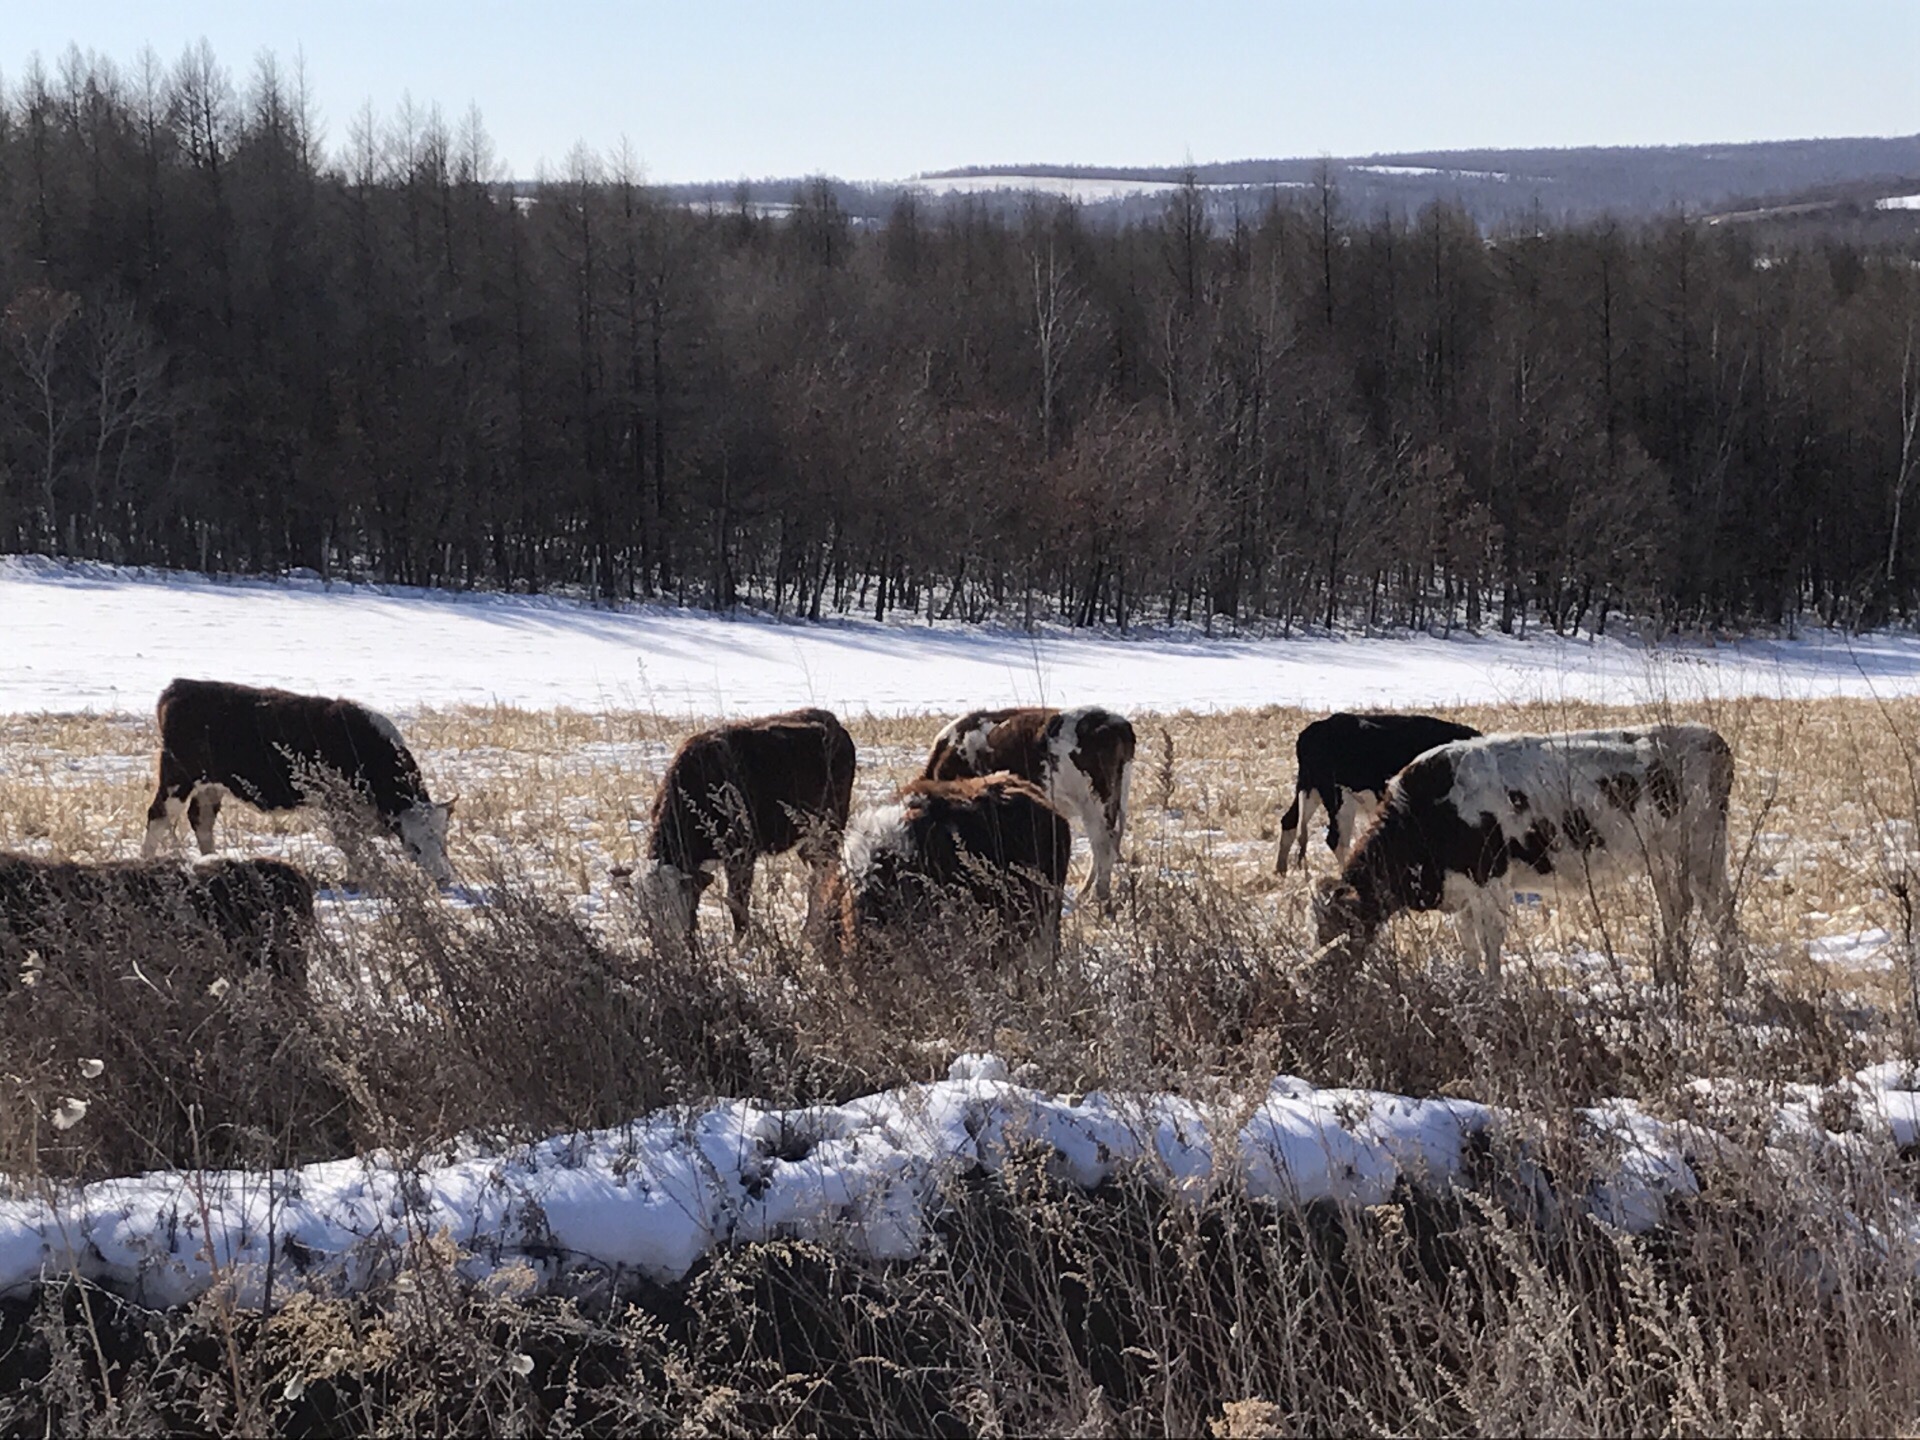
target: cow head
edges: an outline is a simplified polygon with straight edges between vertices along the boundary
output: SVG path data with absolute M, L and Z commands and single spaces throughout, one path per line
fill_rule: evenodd
M 1370 944 L 1380 923 L 1374 908 L 1368 905 L 1355 885 L 1338 877 L 1328 876 L 1320 879 L 1313 888 L 1312 905 L 1317 945 L 1321 947 L 1340 946 L 1350 955 L 1356 955 Z
M 698 902 L 706 877 L 685 871 L 671 864 L 656 861 L 640 872 L 634 880 L 635 894 L 658 943 L 682 944 L 694 934 Z
M 450 817 L 458 797 L 444 802 L 420 801 L 401 813 L 395 823 L 397 834 L 407 854 L 438 884 L 449 884 L 454 877 L 448 854 L 448 834 Z

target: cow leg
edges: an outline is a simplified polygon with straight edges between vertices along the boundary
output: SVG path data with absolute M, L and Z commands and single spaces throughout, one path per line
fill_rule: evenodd
M 1344 866 L 1348 845 L 1353 833 L 1352 794 L 1343 787 L 1336 787 L 1331 795 L 1321 797 L 1328 813 L 1327 846 Z
M 148 824 L 142 847 L 143 858 L 152 858 L 159 853 L 162 844 L 171 839 L 177 839 L 179 819 L 186 813 L 188 789 L 171 786 L 164 778 L 147 813 Z
M 1735 918 L 1733 890 L 1726 871 L 1723 831 L 1720 844 L 1698 886 L 1702 893 L 1700 903 L 1703 915 L 1714 936 L 1721 988 L 1726 995 L 1737 995 L 1744 992 L 1746 984 L 1744 939 L 1739 932 Z
M 1345 832 L 1346 847 L 1349 852 L 1362 834 L 1369 829 L 1379 814 L 1384 800 L 1384 792 L 1365 790 L 1350 792 L 1348 797 L 1349 819 Z
M 1060 951 L 1062 918 L 1062 891 L 1049 884 L 1037 883 L 1026 886 L 1025 903 L 1013 918 L 1016 935 L 1024 936 L 1027 968 L 1051 972 L 1057 964 Z
M 732 917 L 736 939 L 744 936 L 748 930 L 750 915 L 750 902 L 755 870 L 755 857 L 750 854 L 730 858 L 724 865 L 727 885 L 726 904 Z
M 1692 907 L 1692 895 L 1683 861 L 1681 867 L 1663 874 L 1664 867 L 1655 865 L 1653 875 L 1655 894 L 1660 916 L 1660 933 L 1657 938 L 1654 965 L 1655 984 L 1662 987 L 1685 985 L 1688 944 L 1686 926 Z
M 1482 890 L 1467 900 L 1454 914 L 1454 925 L 1463 947 L 1471 957 L 1477 952 L 1481 972 L 1489 985 L 1497 985 L 1501 972 L 1501 954 L 1507 923 L 1507 913 L 1503 898 Z
M 203 856 L 214 853 L 214 827 L 224 795 L 216 786 L 200 786 L 193 791 L 187 806 L 187 817 Z
M 1282 818 L 1276 873 L 1285 874 L 1289 867 L 1289 851 L 1297 848 L 1295 863 L 1304 864 L 1306 849 L 1315 811 L 1319 804 L 1318 792 L 1310 789 L 1296 789 L 1293 803 Z

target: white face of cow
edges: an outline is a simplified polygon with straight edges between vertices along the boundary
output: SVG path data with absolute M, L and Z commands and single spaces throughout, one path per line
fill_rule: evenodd
M 643 910 L 659 918 L 671 937 L 682 937 L 693 929 L 699 894 L 695 877 L 672 865 L 661 863 L 641 871 L 634 880 L 636 896 Z
M 906 807 L 896 802 L 859 812 L 849 822 L 842 842 L 841 861 L 845 873 L 856 886 L 874 870 L 882 853 L 890 852 L 900 857 L 911 856 L 911 842 L 907 828 Z
M 449 821 L 454 801 L 417 803 L 397 818 L 397 833 L 408 855 L 438 884 L 449 884 L 454 877 L 448 854 Z

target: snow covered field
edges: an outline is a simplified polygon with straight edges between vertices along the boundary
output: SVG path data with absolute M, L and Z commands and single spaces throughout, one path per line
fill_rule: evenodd
M 1800 639 L 1646 647 L 1630 639 L 1562 640 L 1552 636 L 1209 638 L 1187 634 L 1135 636 L 844 621 L 810 624 L 646 608 L 613 611 L 555 598 L 436 592 L 302 580 L 228 581 L 16 558 L 0 560 L 0 713 L 77 712 L 146 714 L 161 688 L 176 675 L 208 676 L 353 697 L 390 710 L 496 702 L 531 708 L 638 709 L 671 717 L 750 714 L 816 703 L 850 715 L 936 713 L 994 704 L 1099 702 L 1125 709 L 1212 712 L 1277 703 L 1311 709 L 1561 700 L 1624 703 L 1749 695 L 1785 698 L 1920 694 L 1920 636 L 1811 633 Z

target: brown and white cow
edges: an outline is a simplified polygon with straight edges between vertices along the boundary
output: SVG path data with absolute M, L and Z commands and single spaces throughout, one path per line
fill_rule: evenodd
M 314 883 L 301 869 L 277 860 L 215 857 L 190 866 L 167 860 L 113 861 L 87 864 L 0 853 L 0 985 L 16 975 L 28 954 L 49 965 L 66 956 L 118 958 L 146 953 L 191 955 L 200 951 L 224 952 L 246 965 L 261 967 L 296 986 L 305 985 L 307 944 L 314 931 Z
M 143 855 L 153 857 L 185 813 L 203 854 L 212 853 L 214 825 L 223 799 L 231 795 L 266 811 L 294 809 L 316 800 L 316 786 L 335 778 L 370 808 L 429 876 L 443 885 L 453 878 L 447 851 L 448 821 L 456 801 L 433 802 L 414 758 L 391 719 L 352 701 L 214 681 L 176 679 L 163 690 L 156 707 L 161 740 L 157 794 L 149 808 Z
M 916 780 L 903 787 L 893 802 L 855 815 L 846 830 L 839 869 L 830 882 L 831 948 L 845 954 L 914 938 L 942 919 L 960 919 L 962 931 L 1015 945 L 1052 954 L 1058 946 L 1062 896 L 1071 855 L 1071 828 L 1039 787 L 1012 773 L 954 780 Z M 975 906 L 992 919 L 985 927 L 971 925 L 964 918 Z
M 1038 786 L 1058 808 L 1078 818 L 1087 835 L 1093 864 L 1083 888 L 1105 904 L 1110 897 L 1112 871 L 1123 841 L 1136 744 L 1133 727 L 1125 717 L 1097 706 L 1064 711 L 1046 708 L 1015 708 L 974 711 L 951 722 L 937 736 L 922 776 L 928 780 L 954 780 L 1007 771 Z
M 1293 802 L 1282 818 L 1276 870 L 1285 875 L 1297 841 L 1298 859 L 1303 863 L 1316 808 L 1324 808 L 1328 815 L 1327 844 L 1343 864 L 1355 837 L 1376 814 L 1391 778 L 1413 759 L 1436 746 L 1477 736 L 1480 732 L 1468 726 L 1425 715 L 1339 712 L 1304 726 L 1296 740 L 1296 782 Z
M 804 709 L 708 729 L 687 738 L 667 768 L 653 804 L 648 866 L 640 878 L 640 888 L 678 935 L 690 940 L 695 932 L 698 900 L 718 869 L 727 875 L 727 901 L 737 935 L 746 932 L 755 866 L 759 856 L 783 853 L 798 846 L 818 877 L 831 866 L 849 813 L 856 758 L 853 740 L 835 715 L 823 709 Z
M 1717 925 L 1729 919 L 1731 902 L 1726 873 L 1727 814 L 1734 760 L 1725 739 L 1704 724 L 1666 724 L 1555 735 L 1496 735 L 1446 744 L 1414 759 L 1390 782 L 1381 812 L 1353 849 L 1339 877 L 1324 878 L 1315 889 L 1314 909 L 1320 944 L 1367 944 L 1386 920 L 1403 909 L 1454 912 L 1469 949 L 1478 949 L 1488 978 L 1497 978 L 1512 890 L 1557 891 L 1576 897 L 1644 875 L 1652 880 L 1663 925 L 1656 975 L 1671 980 L 1686 919 L 1698 904 Z

